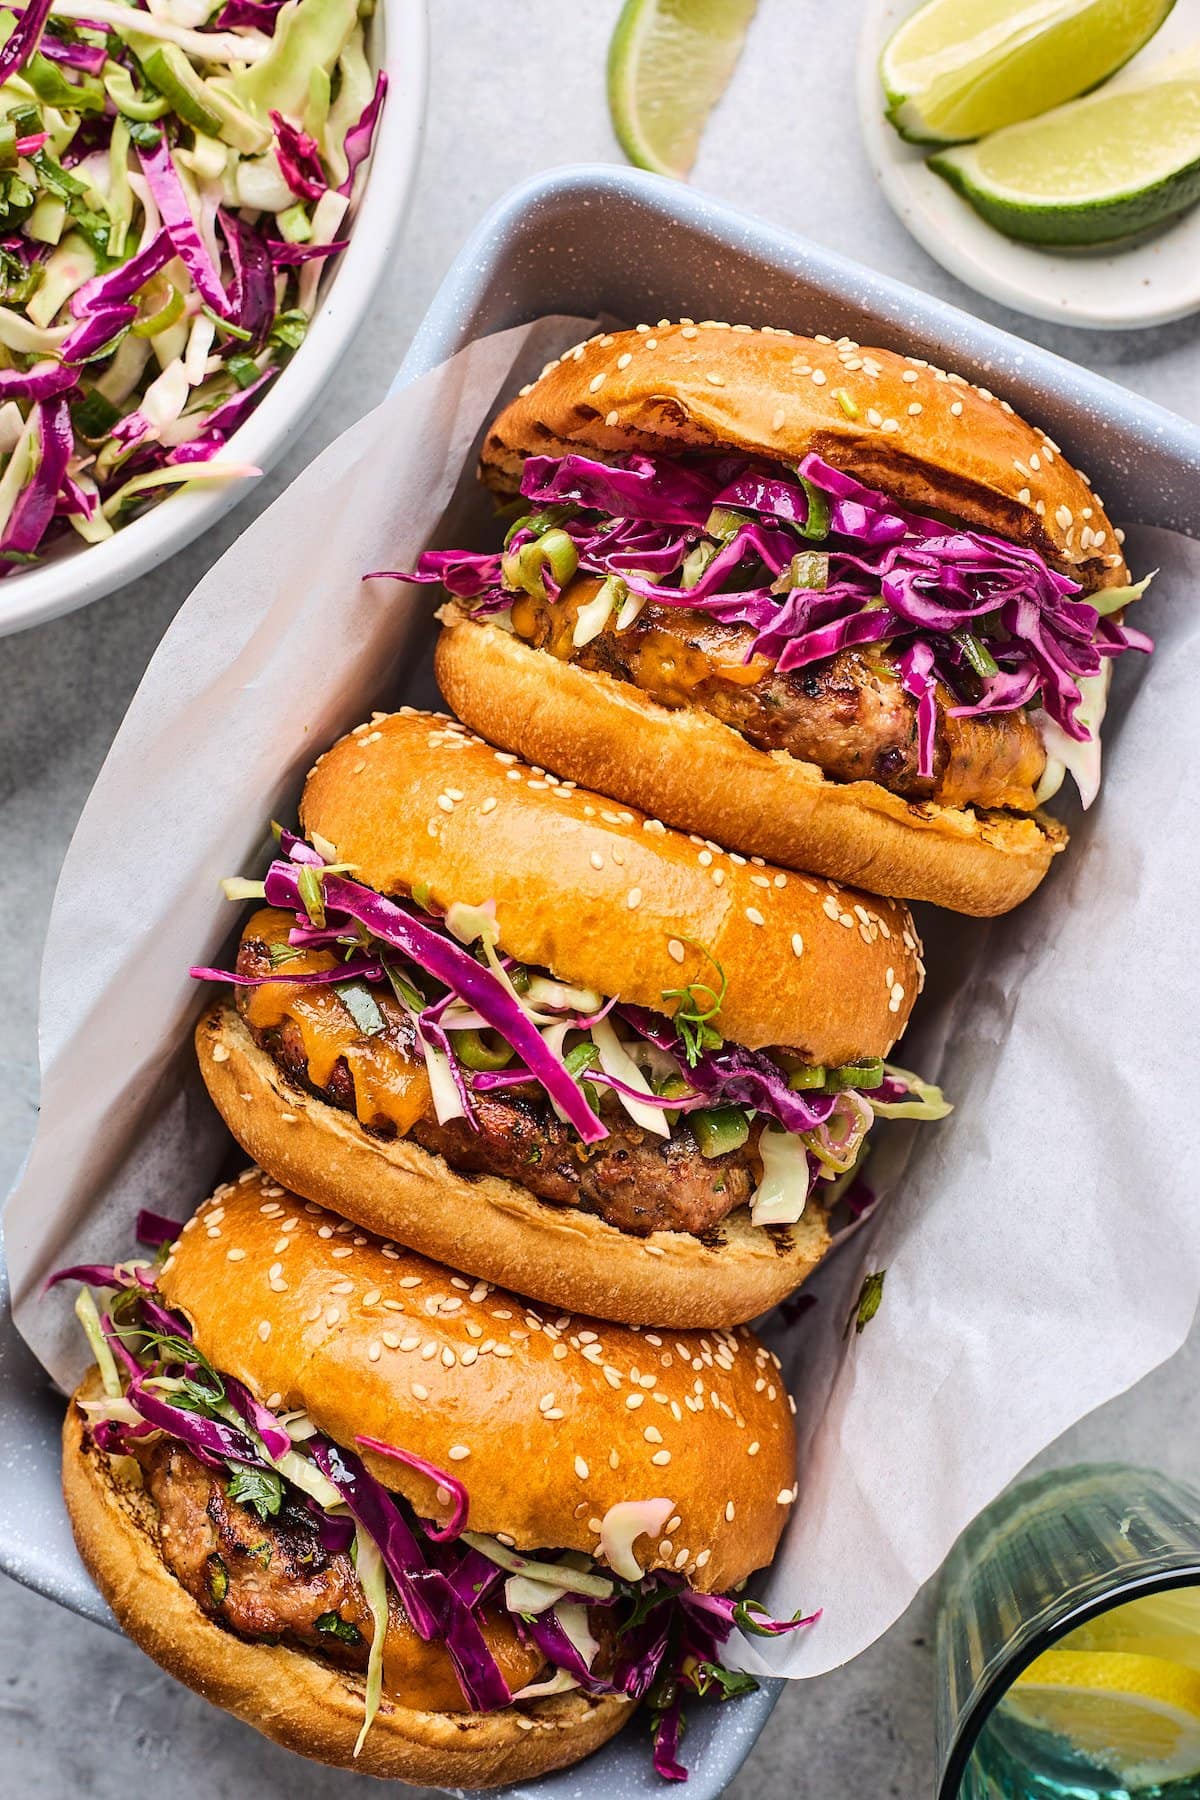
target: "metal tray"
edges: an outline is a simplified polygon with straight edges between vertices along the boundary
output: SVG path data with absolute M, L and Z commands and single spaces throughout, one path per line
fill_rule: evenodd
M 579 166 L 542 175 L 512 191 L 486 216 L 451 267 L 398 373 L 396 386 L 415 379 L 474 339 L 547 313 L 608 314 L 631 323 L 685 315 L 772 324 L 904 348 L 992 387 L 1031 414 L 1082 460 L 1100 493 L 1119 497 L 1121 519 L 1200 535 L 1200 433 L 1186 421 L 1069 362 L 862 266 L 659 178 L 608 166 Z M 0 1570 L 98 1623 L 114 1624 L 77 1558 L 58 1490 L 58 1439 L 63 1403 L 13 1329 L 0 1261 Z M 759 1693 L 732 1706 L 696 1708 L 688 1738 L 689 1800 L 715 1800 L 742 1766 L 777 1699 L 781 1683 L 766 1683 Z M 543 1800 L 598 1800 L 607 1795 L 662 1794 L 638 1734 L 628 1732 L 586 1764 L 523 1790 Z

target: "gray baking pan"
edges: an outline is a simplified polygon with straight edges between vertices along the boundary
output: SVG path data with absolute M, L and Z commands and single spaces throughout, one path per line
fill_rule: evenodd
M 474 338 L 553 312 L 641 321 L 684 315 L 780 325 L 898 347 L 951 366 L 1029 411 L 1066 446 L 1084 446 L 1088 476 L 1124 521 L 1167 527 L 1200 538 L 1200 434 L 1190 424 L 1103 379 L 924 294 L 672 183 L 621 168 L 580 166 L 542 175 L 514 190 L 487 215 L 446 276 L 397 377 L 397 386 L 424 374 Z M 57 1442 L 63 1404 L 12 1327 L 0 1264 L 0 1569 L 89 1618 L 112 1624 L 75 1554 L 59 1495 Z M 776 1700 L 779 1683 L 733 1705 L 696 1707 L 686 1743 L 690 1800 L 715 1800 L 744 1763 Z M 650 1767 L 643 1737 L 635 1728 L 585 1764 L 523 1790 L 544 1800 L 594 1800 L 663 1792 Z

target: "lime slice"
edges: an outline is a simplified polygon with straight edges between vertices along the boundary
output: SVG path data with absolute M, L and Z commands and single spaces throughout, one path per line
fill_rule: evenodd
M 1098 93 L 997 133 L 976 144 L 931 156 L 929 165 L 956 187 L 984 218 L 1011 237 L 1044 244 L 1085 246 L 1106 243 L 1162 224 L 1200 199 L 1200 53 L 1194 50 L 1169 58 L 1138 78 L 1125 77 Z
M 880 68 L 891 121 L 905 137 L 917 142 L 946 143 L 970 140 L 1044 112 L 1090 90 L 1117 70 L 1151 38 L 1171 10 L 1175 0 L 928 0 L 900 26 L 883 50 Z
M 1077 1753 L 1117 1776 L 1130 1790 L 1154 1786 L 1200 1773 L 1200 1673 L 1159 1657 L 1130 1653 L 1051 1650 L 1038 1657 L 1018 1678 L 1003 1700 L 1005 1709 L 1024 1724 L 1064 1738 Z
M 624 152 L 636 166 L 682 179 L 690 172 L 709 113 L 722 95 L 735 67 L 758 0 L 625 0 L 611 43 L 608 62 L 608 99 L 614 129 Z

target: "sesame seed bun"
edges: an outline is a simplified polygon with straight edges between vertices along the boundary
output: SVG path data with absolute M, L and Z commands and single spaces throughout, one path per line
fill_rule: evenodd
M 724 1036 L 748 1048 L 789 1046 L 813 1062 L 834 1065 L 888 1054 L 905 1027 L 922 978 L 920 947 L 907 907 L 744 859 L 545 773 L 471 735 L 456 720 L 407 708 L 359 727 L 319 759 L 306 784 L 299 812 L 305 831 L 330 843 L 359 879 L 385 894 L 406 893 L 423 881 L 437 906 L 495 901 L 499 948 L 524 963 L 546 966 L 559 978 L 661 1013 L 674 1011 L 669 991 L 712 978 L 711 956 L 722 965 L 728 984 L 718 1023 Z
M 126 1632 L 167 1673 L 287 1748 L 331 1765 L 385 1778 L 454 1789 L 476 1789 L 527 1780 L 578 1761 L 612 1737 L 631 1716 L 631 1703 L 619 1697 L 590 1698 L 577 1691 L 522 1703 L 491 1714 L 416 1711 L 385 1696 L 357 1759 L 353 1751 L 364 1717 L 365 1689 L 362 1678 L 287 1646 L 242 1641 L 209 1618 L 164 1563 L 158 1548 L 158 1511 L 147 1492 L 87 1438 L 79 1409 L 69 1405 L 63 1429 L 63 1490 L 76 1542 L 90 1574 Z M 94 1370 L 77 1391 L 76 1400 L 98 1398 L 102 1390 Z
M 785 752 L 757 749 L 736 730 L 699 708 L 669 709 L 632 684 L 558 659 L 492 624 L 472 620 L 451 601 L 439 613 L 445 627 L 436 647 L 436 674 L 442 693 L 455 712 L 488 738 L 568 777 L 642 808 L 670 823 L 794 869 L 811 869 L 884 895 L 931 902 L 964 914 L 989 917 L 1009 911 L 1033 893 L 1068 840 L 1065 828 L 1044 811 L 1029 815 L 908 800 L 871 781 L 838 782 Z
M 574 1549 L 598 1556 L 602 1518 L 617 1503 L 669 1497 L 678 1518 L 670 1538 L 636 1540 L 643 1569 L 675 1569 L 701 1592 L 724 1591 L 770 1562 L 794 1497 L 796 1448 L 792 1412 L 775 1357 L 748 1331 L 660 1335 L 537 1307 L 364 1232 L 250 1169 L 215 1193 L 189 1222 L 162 1267 L 159 1284 L 166 1302 L 188 1316 L 201 1352 L 278 1409 L 304 1409 L 322 1432 L 350 1449 L 360 1434 L 401 1446 L 461 1478 L 469 1489 L 469 1528 L 510 1537 L 519 1550 Z M 364 1458 L 375 1477 L 411 1502 L 420 1516 L 446 1524 L 451 1512 L 427 1476 L 369 1451 Z
M 354 1116 L 289 1083 L 271 1056 L 257 1045 L 233 1005 L 221 1001 L 202 1017 L 195 1036 L 199 1064 L 210 1094 L 241 1148 L 283 1183 L 368 1229 L 399 1239 L 420 1252 L 554 1306 L 633 1324 L 704 1328 L 739 1325 L 769 1310 L 808 1278 L 830 1248 L 829 1225 L 816 1193 L 794 1226 L 757 1227 L 743 1205 L 701 1238 L 685 1231 L 660 1230 L 639 1238 L 578 1207 L 554 1205 L 503 1176 L 462 1174 L 408 1137 L 385 1139 L 364 1131 Z
M 730 448 L 792 463 L 812 451 L 834 466 L 914 508 L 943 510 L 970 524 L 1031 546 L 1089 591 L 1127 583 L 1129 577 L 1113 526 L 1085 478 L 1065 459 L 1056 444 L 990 392 L 920 360 L 892 351 L 707 321 L 600 334 L 566 352 L 499 415 L 483 444 L 482 477 L 499 493 L 516 494 L 525 457 L 583 451 L 605 458 L 635 450 L 660 454 Z
M 810 452 L 914 509 L 939 511 L 1032 548 L 1089 593 L 1130 580 L 1118 537 L 1098 497 L 1052 441 L 991 392 L 915 357 L 777 330 L 685 321 L 596 336 L 558 358 L 499 415 L 485 440 L 480 474 L 501 495 L 517 494 L 526 456 L 580 453 L 610 460 L 634 450 L 654 454 L 738 450 L 792 464 Z M 484 624 L 464 631 L 465 613 L 450 605 L 437 654 L 438 679 L 450 704 L 469 725 L 524 756 L 682 827 L 784 864 L 982 917 L 1007 912 L 1034 891 L 1067 839 L 1063 828 L 1049 816 L 907 801 L 871 781 L 838 782 L 782 751 L 763 751 L 699 708 L 667 709 L 627 681 L 564 663 Z

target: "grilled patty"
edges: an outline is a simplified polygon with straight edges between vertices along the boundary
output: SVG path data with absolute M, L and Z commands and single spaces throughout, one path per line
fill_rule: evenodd
M 278 1515 L 263 1523 L 255 1512 L 229 1499 L 226 1478 L 206 1468 L 182 1446 L 164 1441 L 141 1455 L 146 1485 L 159 1513 L 159 1549 L 169 1570 L 209 1616 L 243 1639 L 276 1643 L 315 1654 L 343 1669 L 366 1670 L 373 1630 L 372 1616 L 348 1553 L 332 1553 L 323 1549 L 311 1515 L 286 1499 Z M 445 1646 L 425 1643 L 416 1634 L 389 1583 L 389 1619 L 384 1649 L 383 1690 L 407 1706 L 433 1711 L 458 1712 L 469 1710 Z M 478 1615 L 483 1632 L 512 1692 L 534 1681 L 545 1665 L 535 1645 L 522 1643 L 505 1613 L 484 1605 Z
M 903 690 L 894 664 L 881 649 L 846 650 L 827 660 L 782 674 L 763 658 L 746 663 L 755 634 L 748 626 L 722 624 L 699 612 L 648 603 L 631 625 L 617 632 L 613 619 L 586 645 L 575 647 L 572 636 L 579 607 L 597 593 L 600 583 L 590 576 L 573 581 L 553 605 L 522 595 L 511 609 L 514 631 L 523 639 L 583 668 L 626 681 L 668 707 L 696 706 L 734 729 L 760 750 L 781 750 L 818 767 L 838 781 L 870 780 L 909 800 L 1029 811 L 1047 759 L 1039 735 L 1020 711 L 981 719 L 953 719 L 944 712 L 950 697 L 942 692 L 932 778 L 919 775 L 915 700 Z
M 665 1229 L 703 1235 L 749 1199 L 757 1180 L 757 1126 L 744 1147 L 715 1158 L 703 1157 L 683 1116 L 665 1140 L 637 1126 L 610 1095 L 600 1097 L 600 1111 L 610 1135 L 596 1145 L 586 1146 L 555 1114 L 536 1089 L 477 1097 L 478 1131 L 462 1118 L 440 1125 L 430 1109 L 412 1125 L 409 1136 L 463 1173 L 491 1174 L 512 1180 L 551 1205 L 578 1207 L 637 1237 Z M 345 1059 L 340 1057 L 323 1085 L 312 1081 L 302 1032 L 287 1018 L 280 1025 L 264 1030 L 247 1021 L 256 1042 L 291 1080 L 342 1111 L 357 1112 L 355 1082 Z M 421 1060 L 411 1016 L 393 1002 L 389 993 L 376 995 L 388 1024 L 382 1038 L 411 1063 Z M 259 975 L 272 972 L 267 944 L 248 938 L 239 947 L 238 973 Z M 394 1136 L 395 1126 L 383 1117 L 363 1119 L 364 1127 L 383 1136 Z

